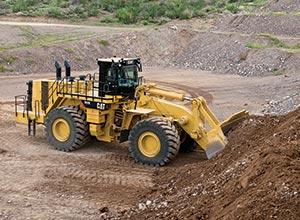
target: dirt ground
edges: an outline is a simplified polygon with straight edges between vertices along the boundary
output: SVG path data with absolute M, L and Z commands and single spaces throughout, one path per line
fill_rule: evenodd
M 162 219 L 297 219 L 300 215 L 299 151 L 300 61 L 299 50 L 291 48 L 299 43 L 299 16 L 294 14 L 278 16 L 266 13 L 279 10 L 294 11 L 297 1 L 271 1 L 267 8 L 262 8 L 259 12 L 264 14 L 225 16 L 220 18 L 194 19 L 190 21 L 174 21 L 159 27 L 101 27 L 50 23 L 33 19 L 21 24 L 19 18 L 0 18 L 0 66 L 3 70 L 0 75 L 0 219 Z M 138 165 L 130 158 L 126 144 L 105 144 L 94 141 L 89 142 L 86 147 L 71 153 L 56 152 L 47 142 L 42 127 L 38 127 L 36 137 L 27 136 L 27 126 L 15 125 L 13 96 L 26 93 L 26 81 L 39 78 L 54 77 L 54 60 L 70 59 L 73 74 L 92 73 L 97 69 L 95 58 L 113 56 L 140 56 L 145 64 L 143 75 L 147 81 L 154 82 L 164 87 L 181 90 L 192 96 L 203 96 L 219 119 L 223 120 L 231 114 L 244 109 L 255 115 L 238 126 L 229 136 L 229 144 L 218 156 L 208 161 L 199 161 L 199 151 L 180 155 L 165 168 L 156 168 Z M 285 48 L 274 46 L 270 37 L 262 36 L 262 32 L 268 32 L 280 40 Z M 259 49 L 247 48 L 246 44 L 255 42 L 264 45 Z M 279 115 L 291 112 L 284 116 L 261 116 L 266 113 Z
M 162 169 L 143 166 L 135 164 L 128 154 L 127 145 L 106 144 L 95 142 L 88 143 L 87 147 L 72 153 L 64 153 L 53 150 L 47 142 L 43 132 L 43 128 L 39 126 L 36 138 L 27 136 L 27 126 L 15 125 L 13 116 L 14 110 L 12 99 L 13 95 L 22 94 L 26 91 L 26 80 L 40 78 L 41 75 L 34 74 L 32 75 L 8 76 L 0 76 L 1 99 L 0 112 L 0 134 L 1 147 L 0 160 L 1 166 L 0 173 L 4 178 L 0 178 L 0 219 L 24 219 L 24 217 L 32 219 L 54 219 L 58 218 L 69 219 L 77 219 L 86 218 L 97 219 L 101 216 L 115 218 L 122 216 L 132 215 L 136 218 L 146 213 L 132 213 L 128 211 L 136 207 L 145 195 L 151 195 L 152 191 L 156 189 L 158 179 L 162 178 L 166 174 L 173 175 L 175 170 L 181 167 L 200 166 L 205 162 L 199 160 L 197 153 L 191 154 L 181 154 L 166 168 Z M 153 81 L 164 86 L 182 90 L 191 95 L 203 95 L 219 118 L 223 119 L 233 113 L 244 108 L 254 113 L 260 113 L 262 107 L 266 100 L 294 92 L 299 88 L 299 82 L 297 74 L 286 77 L 243 78 L 239 76 L 214 74 L 200 71 L 159 68 L 146 68 L 143 73 L 146 80 Z M 42 77 L 50 77 L 54 73 L 45 73 Z M 224 154 L 231 153 L 230 147 Z M 277 93 L 280 88 L 281 94 Z

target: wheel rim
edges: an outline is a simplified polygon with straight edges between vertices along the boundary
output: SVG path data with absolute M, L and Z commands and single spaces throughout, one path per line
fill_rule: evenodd
M 55 138 L 60 141 L 63 142 L 67 141 L 69 139 L 70 135 L 70 128 L 69 124 L 65 119 L 59 118 L 55 120 L 52 125 L 52 132 Z
M 141 153 L 146 156 L 149 157 L 153 157 L 157 156 L 160 151 L 161 147 L 161 143 L 159 138 L 155 133 L 151 132 L 143 132 L 138 139 L 138 147 Z

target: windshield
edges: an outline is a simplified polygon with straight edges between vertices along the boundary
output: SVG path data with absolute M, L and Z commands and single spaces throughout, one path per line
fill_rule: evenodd
M 134 65 L 130 65 L 128 66 L 124 66 L 122 67 L 120 72 L 118 73 L 120 74 L 119 77 L 120 78 L 119 83 L 120 86 L 129 87 L 133 86 L 137 86 L 138 84 L 138 71 L 136 66 Z

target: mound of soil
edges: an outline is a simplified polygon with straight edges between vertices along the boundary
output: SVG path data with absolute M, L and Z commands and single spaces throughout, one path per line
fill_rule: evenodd
M 267 33 L 280 36 L 292 36 L 297 37 L 300 32 L 300 20 L 298 16 L 287 15 L 283 16 L 266 16 L 268 15 L 263 16 L 243 15 L 235 15 L 233 16 L 225 16 L 221 19 L 219 21 L 216 25 L 215 30 L 223 31 L 238 32 L 252 34 L 256 34 Z
M 300 57 L 299 55 L 286 52 L 277 48 L 250 49 L 245 46 L 250 42 L 259 42 L 263 45 L 267 45 L 268 41 L 264 37 L 258 36 L 243 36 L 236 34 L 232 34 L 200 33 L 192 40 L 188 47 L 184 48 L 176 57 L 173 62 L 174 66 L 212 71 L 219 73 L 237 74 L 243 76 L 260 76 L 273 74 L 275 70 L 281 70 L 283 69 L 289 72 L 298 72 Z
M 269 3 L 264 6 L 264 10 L 268 11 L 279 12 L 296 12 L 300 10 L 300 2 L 297 0 L 270 0 L 267 2 Z
M 139 219 L 143 218 L 152 219 L 162 218 L 171 219 L 265 219 L 273 218 L 284 219 L 297 219 L 300 215 L 300 201 L 299 197 L 300 183 L 300 147 L 300 108 L 286 115 L 274 117 L 268 116 L 260 117 L 254 116 L 241 123 L 229 136 L 229 142 L 225 150 L 217 156 L 209 161 L 199 162 L 181 167 L 168 167 L 157 169 L 156 187 L 151 193 L 141 200 L 137 207 L 124 214 L 124 218 Z

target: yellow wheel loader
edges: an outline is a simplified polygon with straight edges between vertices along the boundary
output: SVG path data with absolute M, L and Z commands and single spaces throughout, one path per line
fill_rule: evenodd
M 138 72 L 142 71 L 142 65 L 139 58 L 115 58 L 98 59 L 99 73 L 84 75 L 77 77 L 71 76 L 71 66 L 65 61 L 65 76 L 62 77 L 62 69 L 59 63 L 55 62 L 56 76 L 51 79 L 40 79 L 27 82 L 27 95 L 15 96 L 15 113 L 17 122 L 27 124 L 29 135 L 35 135 L 36 125 L 44 125 L 47 139 L 57 150 L 66 151 L 72 151 L 85 145 L 91 136 L 95 136 L 99 141 L 108 142 L 116 141 L 120 143 L 129 140 L 129 152 L 136 162 L 149 165 L 162 166 L 170 162 L 180 151 L 189 151 L 198 146 L 204 158 L 209 159 L 225 147 L 227 140 L 224 134 L 235 124 L 248 115 L 245 110 L 238 113 L 221 123 L 209 108 L 203 97 L 191 97 L 186 94 L 161 88 L 153 83 L 144 83 Z

